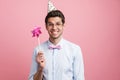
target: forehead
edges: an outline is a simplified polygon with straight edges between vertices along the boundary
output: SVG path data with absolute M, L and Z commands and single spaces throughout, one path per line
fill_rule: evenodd
M 48 23 L 51 23 L 62 22 L 62 19 L 59 17 L 51 17 L 49 18 L 48 19 Z

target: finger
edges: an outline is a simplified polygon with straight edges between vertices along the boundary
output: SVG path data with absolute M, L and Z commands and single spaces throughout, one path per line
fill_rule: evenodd
M 43 54 L 39 54 L 36 56 L 41 57 L 43 56 Z
M 41 59 L 40 61 L 41 63 L 45 62 L 45 59 Z
M 38 55 L 43 55 L 43 53 L 38 52 Z
M 37 57 L 43 57 L 43 53 L 38 53 Z
M 41 51 L 38 52 L 39 55 L 43 55 L 43 52 Z
M 44 59 L 41 59 L 37 58 L 36 61 L 41 64 L 42 63 L 44 62 Z
M 44 58 L 44 56 L 42 55 L 37 55 L 37 57 L 35 57 L 39 60 L 45 59 Z
M 39 54 L 37 55 L 39 58 L 43 58 L 43 54 Z

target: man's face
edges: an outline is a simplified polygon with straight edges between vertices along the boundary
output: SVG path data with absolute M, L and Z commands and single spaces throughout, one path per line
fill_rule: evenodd
M 50 38 L 53 39 L 59 39 L 61 36 L 63 32 L 64 24 L 62 23 L 62 19 L 59 17 L 51 17 L 48 19 L 48 23 L 46 24 L 46 28 L 48 32 Z

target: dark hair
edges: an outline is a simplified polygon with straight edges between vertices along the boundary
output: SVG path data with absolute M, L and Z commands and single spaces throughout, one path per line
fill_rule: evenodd
M 60 17 L 62 20 L 63 25 L 65 22 L 65 18 L 63 14 L 60 10 L 52 10 L 54 11 L 50 11 L 47 15 L 45 19 L 45 23 L 47 24 L 48 20 L 48 18 L 53 17 Z

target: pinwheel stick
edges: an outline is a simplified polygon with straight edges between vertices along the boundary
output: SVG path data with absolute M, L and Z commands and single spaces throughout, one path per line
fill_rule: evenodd
M 32 31 L 33 37 L 37 37 L 38 41 L 38 45 L 40 46 L 40 42 L 39 35 L 42 33 L 40 29 L 42 28 L 39 27 L 35 27 Z M 39 48 L 40 50 L 40 47 Z
M 38 36 L 38 45 L 40 45 L 40 40 Z

